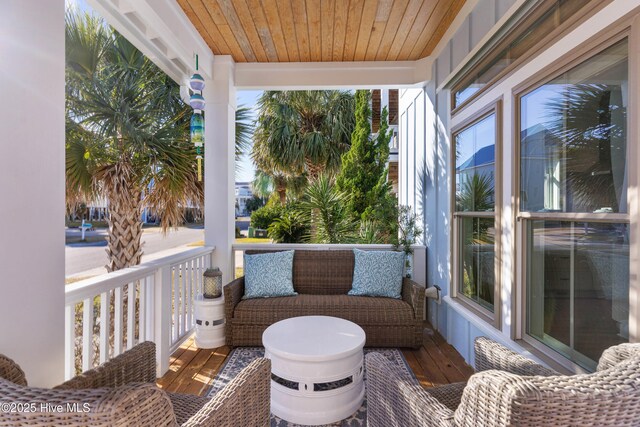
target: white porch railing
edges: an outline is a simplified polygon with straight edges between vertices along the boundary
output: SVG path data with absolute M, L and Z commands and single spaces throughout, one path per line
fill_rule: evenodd
M 189 250 L 132 267 L 67 285 L 65 289 L 65 378 L 69 379 L 79 371 L 84 371 L 104 362 L 143 341 L 150 340 L 156 343 L 159 377 L 168 369 L 170 355 L 190 335 L 195 324 L 193 301 L 196 295 L 202 292 L 202 272 L 211 265 L 212 246 Z

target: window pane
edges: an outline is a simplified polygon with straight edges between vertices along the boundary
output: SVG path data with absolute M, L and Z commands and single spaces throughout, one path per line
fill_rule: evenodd
M 463 131 L 455 135 L 456 149 L 456 211 L 493 211 L 495 207 L 494 191 L 495 185 L 494 179 L 495 169 L 495 151 L 496 131 L 495 114 L 491 114 Z
M 624 40 L 600 53 L 555 79 L 539 87 L 521 98 L 521 169 L 520 198 L 522 211 L 541 212 L 627 212 L 626 199 L 627 169 L 626 165 L 628 80 L 627 41 Z
M 489 310 L 493 312 L 494 300 L 494 289 L 495 277 L 494 273 L 495 257 L 495 231 L 493 218 L 459 217 L 460 231 L 460 239 L 459 250 L 460 264 L 459 279 L 460 287 L 459 292 Z
M 592 223 L 536 220 L 528 222 L 527 249 L 527 333 L 572 360 L 588 369 L 595 369 L 596 362 L 606 348 L 629 340 L 629 232 L 627 223 Z

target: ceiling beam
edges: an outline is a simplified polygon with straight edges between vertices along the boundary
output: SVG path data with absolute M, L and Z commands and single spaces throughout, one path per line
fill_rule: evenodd
M 428 57 L 417 61 L 372 61 L 350 62 L 307 62 L 285 63 L 236 63 L 236 82 L 237 89 L 288 90 L 315 89 L 373 89 L 423 87 L 431 77 L 432 59 Z
M 206 78 L 210 78 L 212 74 L 213 54 L 191 22 L 186 16 L 175 0 L 87 0 L 91 7 L 99 13 L 110 25 L 124 36 L 175 81 L 183 85 L 195 69 L 195 54 L 199 54 L 199 73 Z

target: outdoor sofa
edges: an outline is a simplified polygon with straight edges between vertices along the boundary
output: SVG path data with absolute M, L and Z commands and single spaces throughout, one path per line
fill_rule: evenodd
M 407 277 L 403 279 L 401 299 L 346 295 L 352 286 L 355 258 L 352 250 L 295 250 L 293 262 L 293 286 L 298 295 L 294 296 L 247 299 L 242 299 L 244 292 L 244 276 L 237 279 L 224 286 L 226 324 L 225 329 L 227 346 L 262 346 L 262 334 L 267 327 L 274 323 L 287 318 L 310 315 L 324 315 L 342 318 L 354 322 L 365 330 L 367 347 L 421 347 L 422 341 L 425 288 Z M 254 250 L 246 251 L 247 255 L 271 252 Z

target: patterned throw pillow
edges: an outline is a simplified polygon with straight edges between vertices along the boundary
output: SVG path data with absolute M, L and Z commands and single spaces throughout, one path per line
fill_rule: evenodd
M 364 296 L 375 296 L 395 298 L 397 299 L 401 298 L 403 268 L 404 260 L 404 253 L 392 251 L 365 251 L 354 249 L 355 259 L 355 263 L 352 288 L 348 293 L 349 295 Z
M 245 292 L 244 299 L 289 296 L 298 295 L 294 290 L 292 280 L 292 273 L 294 250 L 278 252 L 250 255 L 244 254 Z

